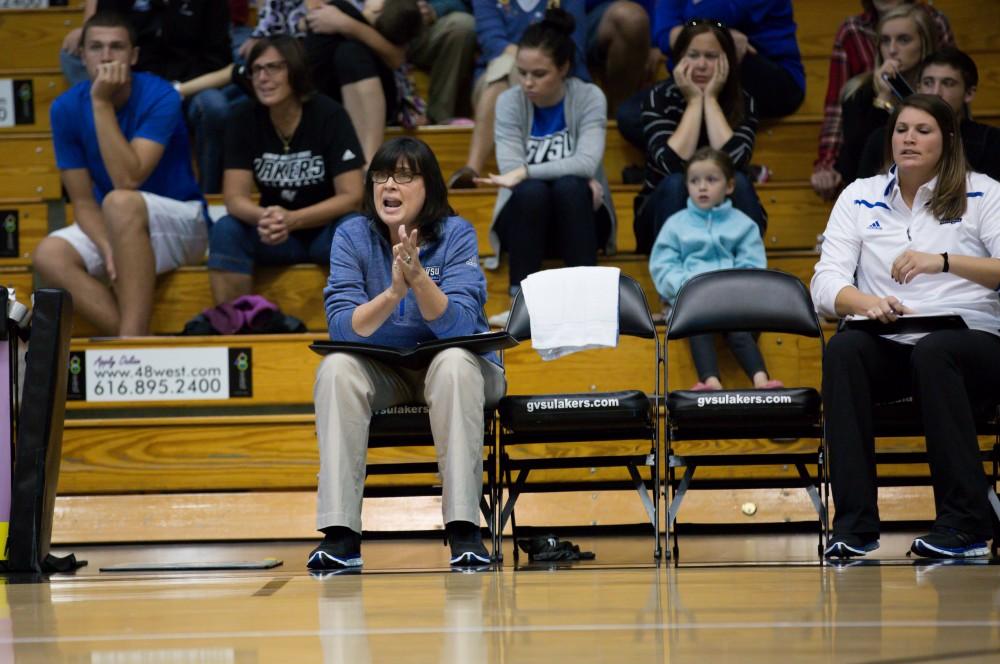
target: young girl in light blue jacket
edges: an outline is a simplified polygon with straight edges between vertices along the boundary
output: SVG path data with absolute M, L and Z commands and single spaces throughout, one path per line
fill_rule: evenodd
M 765 251 L 757 224 L 742 212 L 734 208 L 727 197 L 734 191 L 734 168 L 728 154 L 707 146 L 698 150 L 688 162 L 685 177 L 689 196 L 685 209 L 670 216 L 659 232 L 648 263 L 655 286 L 662 297 L 672 305 L 681 287 L 693 276 L 710 271 L 731 268 L 766 268 Z M 771 389 L 784 386 L 780 381 L 770 379 L 753 335 L 748 332 L 730 332 L 725 335 L 727 343 L 738 361 L 756 388 Z M 692 390 L 722 390 L 713 334 L 691 336 L 690 345 L 699 380 Z

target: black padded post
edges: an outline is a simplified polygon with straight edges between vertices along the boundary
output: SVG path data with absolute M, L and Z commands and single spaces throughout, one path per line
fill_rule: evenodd
M 67 292 L 55 289 L 35 290 L 31 336 L 26 359 L 25 377 L 17 435 L 13 479 L 12 510 L 8 542 L 7 570 L 22 572 L 47 572 L 73 570 L 77 565 L 73 556 L 60 560 L 49 555 L 54 507 L 59 473 L 63 429 L 70 335 L 72 320 L 72 299 Z

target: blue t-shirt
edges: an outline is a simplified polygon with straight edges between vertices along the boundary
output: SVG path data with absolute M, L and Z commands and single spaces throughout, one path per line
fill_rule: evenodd
M 141 137 L 164 145 L 163 156 L 145 182 L 140 185 L 139 190 L 181 201 L 204 200 L 193 173 L 187 130 L 181 108 L 180 96 L 167 81 L 148 73 L 133 72 L 130 98 L 116 114 L 119 126 L 127 142 Z M 96 133 L 91 96 L 91 81 L 84 81 L 72 87 L 53 102 L 50 115 L 57 165 L 60 170 L 86 168 L 93 182 L 93 195 L 99 205 L 114 186 L 103 162 Z
M 566 124 L 564 106 L 565 96 L 556 105 L 545 107 L 534 106 L 531 131 L 527 142 L 526 159 L 527 164 L 539 164 L 566 158 L 573 154 L 574 146 Z

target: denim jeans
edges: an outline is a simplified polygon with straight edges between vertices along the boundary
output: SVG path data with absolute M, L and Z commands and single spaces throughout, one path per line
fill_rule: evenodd
M 225 126 L 231 104 L 223 90 L 214 88 L 204 90 L 185 100 L 183 106 L 188 126 L 194 132 L 194 143 L 199 175 L 199 185 L 204 193 L 218 193 L 221 189 Z
M 256 227 L 242 222 L 234 217 L 227 215 L 214 222 L 210 232 L 208 268 L 243 274 L 252 274 L 256 265 L 287 265 L 299 263 L 329 264 L 332 239 L 336 227 L 345 217 L 335 220 L 325 226 L 308 229 L 291 233 L 286 241 L 277 245 L 267 245 L 261 241 Z

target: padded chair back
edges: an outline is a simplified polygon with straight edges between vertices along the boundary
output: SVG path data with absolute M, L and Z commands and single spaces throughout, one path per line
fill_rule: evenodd
M 704 273 L 691 278 L 681 289 L 671 310 L 667 326 L 667 338 L 679 339 L 699 334 L 739 331 L 783 332 L 811 337 L 822 337 L 822 330 L 810 296 L 804 284 L 795 276 L 776 270 L 739 268 Z
M 619 281 L 619 334 L 649 339 L 656 338 L 656 332 L 645 295 L 640 284 L 630 276 L 622 274 Z M 530 318 L 522 292 L 518 292 L 512 304 L 511 313 L 505 330 L 520 342 L 531 338 Z

